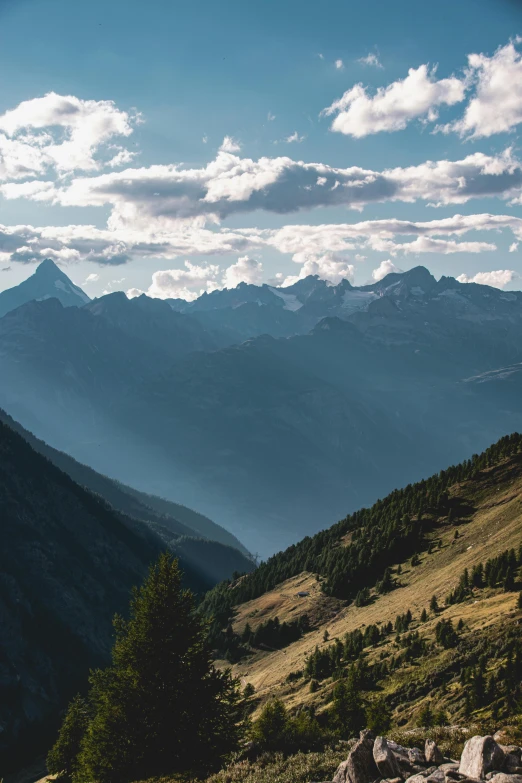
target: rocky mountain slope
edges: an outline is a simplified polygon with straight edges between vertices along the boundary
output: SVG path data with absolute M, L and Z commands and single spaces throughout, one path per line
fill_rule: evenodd
M 141 582 L 148 566 L 167 545 L 179 555 L 187 585 L 201 593 L 228 572 L 252 569 L 251 561 L 235 549 L 218 542 L 196 538 L 173 528 L 177 521 L 150 508 L 119 490 L 134 518 L 115 510 L 100 496 L 86 490 L 29 445 L 20 434 L 0 420 L 0 621 L 0 755 L 4 758 L 27 760 L 38 747 L 45 748 L 56 726 L 59 709 L 85 684 L 89 668 L 106 662 L 112 642 L 112 618 L 115 612 L 126 613 L 131 587 Z M 98 477 L 97 488 L 103 487 L 103 477 Z
M 34 300 L 39 301 L 52 298 L 58 299 L 64 307 L 81 307 L 90 301 L 88 295 L 68 278 L 51 259 L 46 259 L 39 266 L 34 274 L 17 286 L 0 292 L 0 317 L 28 302 Z

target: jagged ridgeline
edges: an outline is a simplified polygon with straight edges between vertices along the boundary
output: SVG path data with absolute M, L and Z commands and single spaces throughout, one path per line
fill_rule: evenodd
M 328 595 L 344 599 L 364 599 L 364 588 L 376 587 L 381 593 L 393 588 L 393 580 L 387 568 L 409 557 L 415 557 L 426 548 L 434 546 L 433 539 L 428 543 L 427 536 L 442 516 L 455 521 L 470 512 L 458 495 L 452 496 L 449 491 L 455 484 L 477 478 L 481 472 L 505 459 L 522 454 L 522 435 L 515 433 L 502 438 L 482 453 L 419 482 L 393 492 L 369 508 L 364 508 L 348 516 L 330 528 L 304 540 L 265 561 L 252 573 L 234 582 L 223 582 L 207 594 L 202 604 L 202 610 L 213 618 L 213 637 L 217 646 L 223 645 L 222 628 L 229 623 L 235 606 L 258 597 L 282 582 L 304 571 L 312 572 L 322 578 L 321 590 Z M 229 633 L 226 648 L 233 646 L 233 638 Z

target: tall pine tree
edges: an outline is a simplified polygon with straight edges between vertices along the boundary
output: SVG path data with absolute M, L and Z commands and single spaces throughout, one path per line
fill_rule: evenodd
M 112 665 L 91 675 L 89 700 L 93 716 L 84 734 L 73 779 L 78 782 L 117 783 L 187 771 L 204 772 L 217 767 L 224 758 L 237 747 L 239 737 L 238 684 L 226 673 L 219 672 L 212 666 L 211 651 L 206 639 L 206 627 L 194 612 L 192 593 L 181 588 L 181 573 L 176 560 L 166 553 L 151 569 L 143 586 L 134 592 L 130 609 L 130 619 L 115 618 L 116 639 L 112 655 Z

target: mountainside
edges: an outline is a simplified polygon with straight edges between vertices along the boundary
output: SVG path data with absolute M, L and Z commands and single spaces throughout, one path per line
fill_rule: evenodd
M 179 556 L 186 584 L 199 594 L 231 573 L 252 570 L 253 564 L 242 553 L 228 545 L 195 537 L 195 532 L 168 515 L 158 512 L 113 483 L 78 464 L 72 467 L 82 478 L 86 477 L 99 491 L 109 487 L 107 494 L 133 517 L 116 511 L 103 498 L 86 490 L 34 449 L 9 423 L 9 416 L 0 421 L 0 532 L 2 537 L 0 579 L 0 679 L 3 697 L 0 707 L 0 751 L 14 760 L 44 746 L 54 728 L 58 711 L 78 688 L 84 688 L 89 667 L 105 663 L 111 647 L 113 614 L 126 612 L 131 586 L 141 582 L 147 567 L 166 546 Z M 40 450 L 70 468 L 72 460 L 31 439 Z
M 115 509 L 133 518 L 148 523 L 162 526 L 175 536 L 204 538 L 212 542 L 218 542 L 248 555 L 247 551 L 240 541 L 225 529 L 207 517 L 179 504 L 141 492 L 112 480 L 75 460 L 68 455 L 53 448 L 30 433 L 0 409 L 0 421 L 21 435 L 30 446 L 49 460 L 80 485 L 101 496 Z M 236 562 L 231 570 L 249 570 L 246 562 Z
M 269 697 L 278 696 L 291 710 L 313 707 L 319 715 L 330 708 L 334 684 L 354 667 L 360 688 L 370 700 L 384 696 L 395 725 L 409 727 L 419 725 L 421 711 L 428 703 L 433 714 L 443 712 L 446 725 L 461 725 L 478 720 L 506 721 L 516 713 L 522 662 L 522 608 L 519 597 L 522 556 L 522 435 L 507 436 L 481 455 L 392 494 L 368 509 L 360 510 L 330 528 L 270 558 L 251 575 L 215 588 L 206 597 L 202 608 L 216 618 L 212 636 L 220 654 L 226 652 L 243 684 L 254 686 L 256 714 Z
M 420 266 L 403 274 L 393 274 L 370 286 L 355 288 L 345 281 L 334 287 L 310 277 L 287 289 L 249 286 L 207 294 L 177 313 L 168 304 L 141 297 L 128 303 L 121 295 L 105 297 L 82 308 L 63 308 L 56 300 L 29 303 L 0 319 L 0 371 L 5 382 L 0 389 L 0 405 L 39 437 L 113 479 L 199 510 L 233 532 L 249 549 L 266 556 L 348 511 L 372 502 L 389 491 L 479 451 L 506 432 L 522 428 L 519 390 L 522 360 L 522 294 L 442 278 L 439 282 Z M 249 333 L 254 312 L 278 329 L 285 324 L 270 313 L 305 319 L 286 336 L 261 335 L 232 346 L 232 333 Z M 202 315 L 219 319 L 209 328 L 196 320 Z
M 56 719 L 56 712 L 84 681 L 89 667 L 105 660 L 110 649 L 113 613 L 126 610 L 130 588 L 142 579 L 148 566 L 161 549 L 161 541 L 143 525 L 122 516 L 85 490 L 37 453 L 14 431 L 0 422 L 1 529 L 0 630 L 2 698 L 0 713 L 2 754 L 22 752 L 25 742 L 34 741 L 36 731 L 45 735 L 44 727 Z
M 64 307 L 81 307 L 90 301 L 89 297 L 62 272 L 50 258 L 40 264 L 33 275 L 18 285 L 10 289 L 0 292 L 0 317 L 28 302 L 34 300 L 38 301 L 53 298 L 58 299 Z

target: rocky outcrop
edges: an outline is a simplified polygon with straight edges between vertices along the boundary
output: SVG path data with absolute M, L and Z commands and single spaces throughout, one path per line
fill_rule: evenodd
M 445 783 L 478 783 L 483 780 L 492 783 L 522 783 L 522 748 L 515 746 L 502 746 L 491 736 L 476 736 L 469 739 L 464 746 L 460 761 L 446 758 L 433 740 L 426 739 L 424 752 L 417 748 L 407 748 L 383 737 L 375 737 L 369 731 L 363 732 L 353 746 L 347 758 L 338 768 L 332 783 Z
M 443 755 L 436 744 L 433 739 L 426 739 L 424 755 L 427 763 L 432 764 L 439 765 L 443 763 L 444 759 Z
M 375 740 L 373 748 L 373 757 L 378 770 L 382 778 L 392 779 L 400 777 L 400 771 L 398 763 L 392 750 L 389 746 L 387 740 L 383 737 L 378 736 Z
M 475 736 L 468 740 L 465 745 L 461 758 L 459 769 L 460 774 L 475 779 L 485 779 L 486 774 L 493 770 L 501 770 L 505 759 L 505 755 L 502 749 L 490 735 L 485 737 Z
M 382 777 L 379 772 L 374 759 L 373 751 L 375 739 L 373 734 L 369 731 L 365 731 L 360 733 L 360 738 L 353 748 L 350 752 L 346 761 L 341 764 L 337 770 L 332 783 L 369 783 Z

